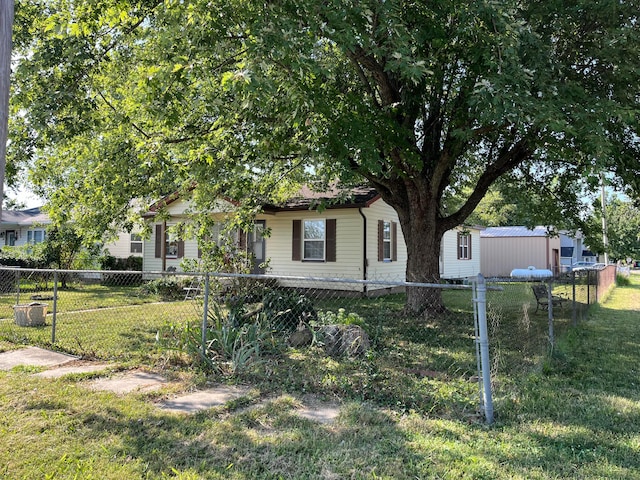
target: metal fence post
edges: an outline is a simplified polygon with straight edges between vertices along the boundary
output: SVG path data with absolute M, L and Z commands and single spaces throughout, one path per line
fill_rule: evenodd
M 203 306 L 204 312 L 203 311 L 202 330 L 202 346 L 201 344 L 202 352 L 202 358 L 205 359 L 206 357 L 206 348 L 208 320 L 208 309 L 210 285 L 210 279 L 208 271 L 205 275 L 204 296 Z
M 56 341 L 56 331 L 57 309 L 58 285 L 58 271 L 56 270 L 54 271 L 53 300 L 52 325 L 52 333 L 51 342 L 53 345 Z
M 482 393 L 481 400 L 483 404 L 486 422 L 488 424 L 492 424 L 494 420 L 491 386 L 491 373 L 490 368 L 489 345 L 486 309 L 486 281 L 483 275 L 479 274 L 477 278 L 477 298 L 475 299 L 477 306 L 477 317 L 479 336 L 478 340 L 480 347 L 480 358 L 482 382 Z
M 16 281 L 16 290 L 17 294 L 16 301 L 16 305 L 19 305 L 20 303 L 20 284 L 21 280 L 20 275 L 20 271 L 18 270 L 17 269 L 15 273 Z
M 571 274 L 572 292 L 572 322 L 573 326 L 577 326 L 577 313 L 576 290 L 576 276 L 575 271 L 572 270 Z
M 553 300 L 552 289 L 553 283 L 552 279 L 549 279 L 548 284 L 547 292 L 548 292 L 548 318 L 549 342 L 553 348 L 554 342 L 554 337 L 553 314 Z

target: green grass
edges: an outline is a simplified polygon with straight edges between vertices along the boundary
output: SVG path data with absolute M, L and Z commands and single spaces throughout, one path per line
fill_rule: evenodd
M 325 479 L 357 478 L 415 479 L 558 479 L 640 479 L 640 390 L 637 383 L 640 360 L 640 276 L 633 276 L 629 285 L 615 289 L 604 305 L 591 308 L 588 319 L 572 328 L 570 311 L 556 312 L 557 344 L 548 357 L 546 313 L 532 314 L 530 288 L 509 284 L 503 292 L 489 292 L 489 313 L 494 369 L 496 425 L 485 427 L 476 412 L 477 383 L 468 381 L 474 370 L 475 362 L 468 292 L 451 292 L 446 301 L 452 313 L 444 318 L 408 319 L 399 312 L 403 297 L 392 296 L 365 303 L 347 303 L 347 310 L 359 310 L 375 340 L 372 355 L 362 360 L 339 360 L 326 357 L 317 349 L 279 349 L 262 367 L 237 380 L 255 386 L 255 395 L 225 408 L 212 409 L 188 418 L 156 410 L 151 401 L 161 394 L 119 396 L 87 390 L 81 378 L 50 380 L 36 378 L 22 368 L 0 374 L 0 478 L 32 478 Z M 310 393 L 344 402 L 340 416 L 333 425 L 316 424 L 293 415 L 299 396 Z M 207 377 L 190 368 L 179 373 L 187 385 L 230 380 Z M 158 305 L 158 309 L 177 309 L 187 301 Z M 159 369 L 158 357 L 149 357 L 150 364 Z M 113 332 L 113 338 L 127 338 Z

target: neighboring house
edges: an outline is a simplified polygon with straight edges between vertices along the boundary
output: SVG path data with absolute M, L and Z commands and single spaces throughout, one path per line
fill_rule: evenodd
M 39 207 L 22 210 L 3 210 L 0 225 L 0 248 L 3 246 L 20 246 L 28 244 L 34 244 L 43 242 L 46 237 L 46 231 L 47 225 L 51 222 L 47 214 L 41 212 Z
M 131 256 L 138 257 L 142 257 L 144 249 L 144 241 L 140 233 L 136 233 L 120 232 L 115 240 L 105 244 L 103 248 L 106 251 L 112 256 L 118 258 L 127 258 Z
M 481 259 L 480 236 L 481 229 L 478 227 L 463 227 L 445 232 L 442 242 L 440 260 L 440 272 L 441 278 L 450 280 L 463 279 L 468 277 L 477 276 L 481 271 Z
M 254 254 L 256 258 L 254 273 L 263 273 L 258 264 L 268 260 L 269 274 L 289 276 L 310 276 L 335 278 L 401 280 L 406 276 L 406 248 L 399 224 L 397 213 L 373 189 L 362 187 L 351 190 L 349 199 L 336 204 L 328 204 L 321 212 L 313 208 L 320 202 L 338 198 L 339 192 L 317 193 L 302 188 L 299 196 L 279 206 L 267 205 L 255 219 L 253 231 L 235 234 L 236 242 Z M 168 197 L 151 208 L 145 218 L 153 224 L 151 237 L 144 241 L 143 271 L 180 270 L 181 260 L 199 258 L 197 240 L 176 238 L 171 235 L 171 227 L 182 222 L 189 222 L 189 202 L 176 197 Z M 477 274 L 479 270 L 480 249 L 477 229 L 447 232 L 441 255 L 441 268 L 445 278 L 459 278 Z M 210 215 L 221 223 L 235 207 L 231 202 L 221 201 Z M 160 222 L 153 219 L 162 206 L 168 220 Z M 268 229 L 269 237 L 262 237 L 259 232 Z M 211 236 L 216 239 L 216 231 Z
M 560 233 L 561 247 L 560 261 L 561 263 L 561 272 L 569 271 L 571 266 L 572 265 L 578 262 L 598 262 L 598 255 L 590 250 L 589 247 L 584 244 L 584 240 L 581 231 L 572 236 L 567 233 Z
M 46 239 L 48 226 L 51 222 L 49 216 L 41 211 L 39 207 L 23 210 L 3 210 L 0 225 L 0 246 L 18 246 L 41 243 Z M 130 256 L 142 256 L 143 241 L 141 235 L 121 232 L 118 239 L 103 246 L 113 256 L 119 258 L 126 258 Z
M 560 263 L 561 241 L 559 237 L 550 237 L 547 228 L 540 226 L 529 229 L 523 226 L 510 226 L 508 227 L 487 227 L 480 232 L 481 265 L 481 273 L 486 277 L 508 277 L 513 269 L 525 269 L 532 266 L 538 269 L 548 269 L 555 273 L 559 273 Z

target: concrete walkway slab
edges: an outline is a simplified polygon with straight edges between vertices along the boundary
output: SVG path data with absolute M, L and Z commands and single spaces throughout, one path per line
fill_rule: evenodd
M 100 363 L 90 362 L 86 363 L 60 367 L 47 370 L 35 374 L 35 376 L 46 378 L 59 378 L 67 375 L 87 373 L 94 373 L 103 371 L 111 367 L 113 365 L 106 363 Z
M 192 414 L 199 411 L 223 405 L 228 402 L 239 398 L 245 395 L 251 390 L 247 387 L 227 386 L 219 386 L 214 388 L 208 389 L 177 397 L 167 401 L 163 402 L 158 405 L 162 410 Z
M 51 351 L 35 347 L 30 347 L 22 349 L 9 351 L 0 353 L 0 370 L 10 370 L 15 367 L 20 366 L 25 366 L 48 367 L 55 366 L 78 360 L 78 357 Z
M 331 403 L 317 403 L 312 405 L 304 405 L 295 411 L 300 417 L 317 422 L 325 424 L 332 424 L 338 416 L 340 411 L 339 406 Z
M 134 392 L 138 393 L 152 391 L 159 389 L 168 383 L 167 379 L 159 374 L 138 371 L 136 372 L 129 372 L 125 374 L 115 375 L 111 377 L 98 379 L 89 383 L 91 389 L 96 390 L 110 391 L 120 395 Z

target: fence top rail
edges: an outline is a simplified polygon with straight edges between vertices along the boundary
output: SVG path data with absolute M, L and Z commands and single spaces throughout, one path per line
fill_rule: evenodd
M 269 274 L 249 274 L 214 272 L 178 272 L 156 271 L 133 271 L 111 270 L 82 270 L 60 269 L 37 269 L 12 266 L 0 266 L 0 270 L 20 272 L 64 273 L 81 274 L 111 274 L 120 275 L 131 274 L 155 276 L 198 276 L 202 277 L 208 274 L 215 277 L 228 278 L 248 278 L 266 280 L 277 280 L 328 283 L 369 285 L 395 287 L 410 287 L 457 290 L 470 290 L 474 287 L 470 284 L 448 284 L 372 279 L 367 280 L 324 277 L 300 276 L 293 276 Z M 476 277 L 469 277 L 469 282 L 474 282 Z M 488 289 L 501 289 L 498 287 L 488 287 Z

